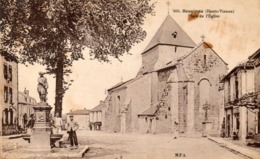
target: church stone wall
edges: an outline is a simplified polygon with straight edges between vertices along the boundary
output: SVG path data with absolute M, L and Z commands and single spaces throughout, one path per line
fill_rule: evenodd
M 124 87 L 119 87 L 110 92 L 109 91 L 108 99 L 106 102 L 107 107 L 105 113 L 105 130 L 111 132 L 120 132 L 120 122 L 121 124 L 120 115 L 121 117 L 120 112 L 125 102 L 126 96 L 126 88 Z
M 131 126 L 127 128 L 128 132 L 138 132 L 139 127 L 138 122 L 138 114 L 142 112 L 151 106 L 151 74 L 147 74 L 127 86 L 127 93 L 132 101 L 130 103 L 131 115 L 127 117 L 127 121 L 126 125 L 131 125 Z
M 205 112 L 202 108 L 204 104 L 199 101 L 201 100 L 200 95 L 200 83 L 202 80 L 206 80 L 210 83 L 208 104 L 210 104 L 210 108 L 208 112 L 208 118 L 212 123 L 212 129 L 211 133 L 218 133 L 221 124 L 219 118 L 220 108 L 223 103 L 219 99 L 223 96 L 219 90 L 220 86 L 221 86 L 220 81 L 221 77 L 226 74 L 227 70 L 227 65 L 223 62 L 219 56 L 215 54 L 211 48 L 208 48 L 203 44 L 196 49 L 196 50 L 183 60 L 183 66 L 190 80 L 194 81 L 195 92 L 194 107 L 194 112 L 195 130 L 202 132 L 201 131 L 203 130 L 202 123 L 205 119 Z
M 183 133 L 187 131 L 187 114 L 188 110 L 187 106 L 188 102 L 188 84 L 185 82 L 180 82 L 179 85 L 178 89 L 179 95 L 179 109 L 178 107 L 179 111 L 178 110 L 179 114 L 179 133 Z
M 191 48 L 175 46 L 163 45 L 159 45 L 158 48 L 159 53 L 158 54 L 158 59 L 154 67 L 155 70 L 162 68 L 166 66 L 170 61 L 172 65 L 173 64 L 177 62 L 177 60 L 183 56 L 187 55 L 191 49 Z
M 140 69 L 138 74 L 141 75 L 145 73 L 146 73 L 150 72 L 154 70 L 154 66 L 158 59 L 159 53 L 158 55 L 159 51 L 159 47 L 156 47 L 143 54 L 142 55 L 142 65 Z
M 172 69 L 165 69 L 167 70 L 159 71 L 158 74 L 158 89 L 157 93 L 159 97 L 158 107 L 160 107 L 159 110 L 158 114 L 156 114 L 156 118 L 155 118 L 154 122 L 156 122 L 156 130 L 153 132 L 156 133 L 164 133 L 171 132 L 172 130 L 172 126 L 171 101 L 171 93 L 170 95 L 171 87 L 169 83 L 167 83 L 167 82 L 172 72 Z

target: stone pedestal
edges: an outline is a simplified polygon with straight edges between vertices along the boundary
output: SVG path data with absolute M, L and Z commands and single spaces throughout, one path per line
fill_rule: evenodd
M 47 151 L 51 149 L 50 144 L 50 134 L 46 133 L 35 133 L 33 134 L 32 134 L 30 138 L 31 142 L 29 148 L 31 150 Z
M 207 133 L 208 135 L 211 131 L 212 127 L 212 122 L 208 121 L 206 121 L 202 123 L 203 125 L 203 131 L 202 135 L 203 137 L 207 137 Z
M 44 102 L 41 102 L 34 106 L 33 107 L 33 108 L 35 112 L 35 121 L 33 134 L 30 137 L 30 149 L 33 150 L 41 150 L 39 151 L 49 150 L 51 149 L 50 142 L 51 138 L 50 136 L 51 132 L 49 115 L 52 108 L 51 106 Z

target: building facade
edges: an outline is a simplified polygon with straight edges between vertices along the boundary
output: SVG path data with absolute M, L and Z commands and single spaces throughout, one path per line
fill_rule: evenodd
M 89 114 L 90 130 L 103 130 L 102 125 L 103 125 L 105 121 L 104 120 L 104 115 L 103 110 L 105 106 L 105 105 L 104 101 L 100 101 L 99 105 L 98 105 L 92 109 L 90 110 Z
M 136 77 L 128 81 L 119 83 L 108 90 L 108 95 L 106 100 L 105 117 L 105 129 L 109 131 L 116 132 L 165 133 L 174 131 L 174 122 L 180 123 L 178 124 L 179 133 L 188 134 L 199 133 L 204 132 L 206 128 L 208 134 L 219 134 L 222 121 L 224 116 L 223 84 L 219 82 L 227 72 L 227 65 L 219 55 L 212 49 L 212 45 L 203 41 L 197 45 L 193 41 L 169 14 L 142 54 L 142 65 Z
M 68 116 L 73 115 L 74 117 L 74 121 L 77 121 L 79 125 L 79 129 L 83 129 L 88 130 L 90 129 L 89 122 L 89 110 L 85 108 L 83 109 L 73 111 L 69 111 L 71 112 L 66 114 L 67 118 L 67 124 L 70 120 L 70 117 Z
M 18 61 L 4 53 L 0 53 L 0 68 L 1 72 L 0 81 L 0 96 L 1 94 L 0 102 L 1 108 L 0 106 L 1 114 L 1 120 L 2 118 L 1 127 L 1 133 L 2 135 L 6 135 L 13 134 L 18 132 L 18 126 L 17 128 L 18 122 Z
M 34 114 L 34 111 L 33 106 L 36 105 L 36 101 L 35 98 L 31 97 L 29 94 L 29 90 L 26 90 L 26 87 L 25 90 L 23 92 L 19 91 L 18 102 L 18 108 L 19 122 L 19 126 L 24 129 L 25 127 L 26 129 L 26 125 L 29 120 L 31 114 Z
M 248 58 L 249 59 L 239 64 L 226 75 L 223 80 L 225 87 L 225 127 L 224 125 L 225 131 L 225 137 L 231 137 L 234 139 L 238 139 L 246 142 L 246 137 L 250 134 L 259 134 L 259 123 L 260 119 L 259 110 L 259 93 L 260 89 L 259 80 L 259 69 L 260 53 L 260 49 Z

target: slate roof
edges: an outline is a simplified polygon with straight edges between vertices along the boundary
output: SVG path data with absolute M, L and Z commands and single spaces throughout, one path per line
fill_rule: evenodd
M 248 60 L 245 60 L 241 62 L 237 65 L 225 76 L 224 77 L 221 81 L 222 82 L 234 72 L 240 68 L 243 68 L 250 69 L 254 68 L 254 64 Z
M 124 82 L 121 82 L 115 85 L 107 90 L 108 91 L 114 90 L 120 88 L 127 87 L 127 85 L 132 83 L 143 77 L 144 76 L 140 76 L 136 77 Z
M 79 109 L 81 110 L 77 110 L 67 113 L 67 115 L 88 115 L 90 110 L 86 109 Z
M 194 42 L 188 35 L 177 23 L 170 15 L 168 15 L 156 33 L 148 45 L 143 52 L 143 54 L 145 53 L 156 46 L 160 44 L 165 45 L 186 46 L 184 47 L 194 47 L 196 44 Z M 176 38 L 174 38 L 172 34 L 174 33 L 175 31 L 177 34 Z
M 252 69 L 256 66 L 254 65 L 259 65 L 254 63 L 254 61 L 258 58 L 259 60 L 260 56 L 260 47 L 256 52 L 249 56 L 248 59 L 242 61 L 235 66 L 221 81 L 222 82 L 234 72 L 240 68 Z
M 107 91 L 110 91 L 123 85 L 132 80 L 132 79 L 129 80 L 124 82 L 120 82 L 108 89 Z
M 36 103 L 36 99 L 27 94 L 23 93 L 25 92 L 18 91 L 19 95 L 23 96 L 24 98 L 19 98 L 18 99 L 18 103 L 21 104 L 28 104 L 28 105 L 32 104 L 32 103 L 25 101 L 25 98 L 29 99 L 34 100 Z
M 138 116 L 149 116 L 150 115 L 151 116 L 155 114 L 157 110 L 157 105 L 156 105 L 154 106 L 153 106 L 149 108 L 138 114 Z
M 23 92 L 19 91 L 19 94 L 23 96 L 29 98 L 34 99 L 36 99 L 28 95 Z
M 250 59 L 254 59 L 258 57 L 260 57 L 260 47 L 255 53 L 248 57 Z
M 174 62 L 172 61 L 167 64 L 163 67 L 157 70 L 154 71 L 161 71 L 167 69 L 176 67 L 176 65 L 177 65 L 179 61 L 181 61 L 185 59 L 189 56 L 196 50 L 203 45 L 204 47 L 205 45 L 209 47 L 207 48 L 210 48 L 223 62 L 224 63 L 227 65 L 227 64 L 215 51 L 211 48 L 209 46 L 206 42 L 203 41 L 201 42 L 188 53 L 187 55 L 183 56 L 176 61 L 178 62 Z
M 103 102 L 101 102 L 101 103 L 89 111 L 91 112 L 98 111 L 103 111 L 101 110 L 105 107 L 105 103 Z
M 201 41 L 203 42 L 201 42 L 194 48 L 190 51 L 190 53 L 180 59 L 181 60 L 183 60 L 189 56 L 196 50 L 201 47 L 205 47 L 211 49 L 222 61 L 224 63 L 227 65 L 228 65 L 215 51 L 211 48 L 207 42 Z

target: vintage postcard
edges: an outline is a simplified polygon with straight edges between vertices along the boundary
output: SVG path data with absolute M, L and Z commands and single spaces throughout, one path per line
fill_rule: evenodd
M 245 0 L 127 0 L 1 0 L 0 5 L 0 75 L 1 158 L 9 159 L 60 158 L 123 159 L 260 159 L 260 19 L 260 0 Z

